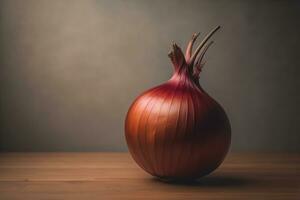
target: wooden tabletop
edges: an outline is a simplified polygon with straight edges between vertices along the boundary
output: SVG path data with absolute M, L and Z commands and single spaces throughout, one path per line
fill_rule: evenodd
M 133 161 L 128 153 L 0 153 L 0 200 L 28 199 L 32 200 L 37 199 L 70 199 L 74 200 L 81 199 L 91 200 L 96 199 L 102 200 L 107 199 L 170 199 L 174 200 L 181 199 L 278 199 L 300 199 L 300 155 L 290 154 L 229 154 L 224 163 L 212 174 L 194 183 L 168 183 L 162 182 L 150 176 L 140 169 Z

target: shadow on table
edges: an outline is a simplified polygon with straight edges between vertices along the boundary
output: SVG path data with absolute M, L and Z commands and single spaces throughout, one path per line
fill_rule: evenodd
M 171 185 L 175 185 L 180 186 L 180 185 L 185 186 L 192 186 L 211 187 L 240 187 L 252 185 L 256 185 L 258 183 L 254 180 L 242 177 L 238 177 L 219 175 L 215 175 L 213 176 L 208 176 L 198 179 L 200 180 L 188 181 L 184 180 L 178 181 L 170 181 L 162 180 L 158 178 L 152 178 L 151 181 L 158 183 Z

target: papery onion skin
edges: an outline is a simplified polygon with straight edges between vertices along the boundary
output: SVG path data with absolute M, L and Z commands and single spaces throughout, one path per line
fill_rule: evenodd
M 149 90 L 145 92 L 136 99 L 130 107 L 125 120 L 125 135 L 129 150 L 133 158 L 141 168 L 154 176 L 169 180 L 178 179 L 196 179 L 213 171 L 221 164 L 227 153 L 230 145 L 231 137 L 231 131 L 230 124 L 225 112 L 221 106 L 202 89 L 199 83 L 199 74 L 196 65 L 201 63 L 189 60 L 196 56 L 191 56 L 191 49 L 195 40 L 194 35 L 190 46 L 187 50 L 185 59 L 180 48 L 174 43 L 173 50 L 169 55 L 173 63 L 175 70 L 174 74 L 170 80 L 163 84 Z M 193 63 L 194 69 L 187 63 Z

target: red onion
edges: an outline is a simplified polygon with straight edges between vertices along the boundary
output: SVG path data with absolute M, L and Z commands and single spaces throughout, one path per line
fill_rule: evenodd
M 199 83 L 199 75 L 204 64 L 203 59 L 205 53 L 212 42 L 207 43 L 210 38 L 220 27 L 219 25 L 205 37 L 193 54 L 192 53 L 193 45 L 199 34 L 194 34 L 187 47 L 185 57 L 181 49 L 174 43 L 172 46 L 172 50 L 169 55 L 174 67 L 174 73 L 170 80 L 163 84 L 146 91 L 135 100 L 128 111 L 125 123 L 125 134 L 130 153 L 139 166 L 152 175 L 165 179 L 196 179 L 209 173 L 216 169 L 222 162 L 229 149 L 231 137 L 231 130 L 229 121 L 223 108 L 211 97 L 203 90 Z

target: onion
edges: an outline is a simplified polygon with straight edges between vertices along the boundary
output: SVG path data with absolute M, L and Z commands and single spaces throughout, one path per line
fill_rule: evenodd
M 169 55 L 174 67 L 174 73 L 170 80 L 141 94 L 132 104 L 127 114 L 125 124 L 125 134 L 129 150 L 133 158 L 141 168 L 152 175 L 164 179 L 172 180 L 175 179 L 196 179 L 209 173 L 216 169 L 222 162 L 229 149 L 231 137 L 231 130 L 229 121 L 223 108 L 211 97 L 203 90 L 199 83 L 199 75 L 204 64 L 202 59 L 212 42 L 208 42 L 210 38 L 220 27 L 219 25 L 205 37 L 193 54 L 192 53 L 193 45 L 199 34 L 194 34 L 188 45 L 184 56 L 181 49 L 174 43 L 171 51 Z

